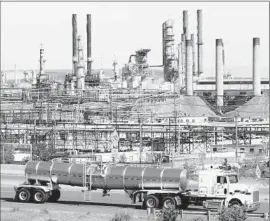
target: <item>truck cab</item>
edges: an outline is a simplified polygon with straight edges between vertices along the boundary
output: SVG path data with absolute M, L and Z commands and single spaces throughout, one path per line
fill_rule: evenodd
M 219 201 L 226 205 L 232 205 L 232 204 L 241 206 L 246 204 L 247 208 L 247 211 L 253 211 L 259 208 L 260 203 L 259 202 L 259 191 L 257 188 L 243 184 L 238 183 L 238 177 L 237 173 L 232 171 L 217 170 L 213 170 L 203 170 L 198 172 L 198 188 L 192 193 L 193 197 L 195 195 L 201 199 L 201 201 L 206 201 L 210 202 L 215 201 Z

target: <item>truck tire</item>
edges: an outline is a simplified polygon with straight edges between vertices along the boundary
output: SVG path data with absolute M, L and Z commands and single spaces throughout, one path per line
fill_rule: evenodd
M 17 198 L 20 202 L 28 202 L 30 199 L 31 195 L 29 190 L 27 189 L 24 188 L 20 189 L 17 193 L 16 192 Z
M 147 196 L 145 203 L 146 208 L 158 208 L 159 204 L 159 200 L 156 196 L 152 195 L 148 195 L 150 196 Z
M 51 202 L 55 202 L 59 199 L 61 195 L 60 190 L 56 189 L 51 191 L 53 192 L 52 193 L 50 197 L 49 195 L 48 201 Z
M 239 200 L 235 199 L 232 199 L 229 203 L 229 207 L 233 207 L 234 206 L 238 207 L 242 206 L 242 204 Z
M 162 205 L 163 209 L 167 209 L 171 208 L 172 209 L 176 209 L 177 205 L 176 204 L 176 200 L 172 197 L 165 197 L 162 202 Z
M 42 190 L 35 190 L 33 194 L 33 201 L 36 203 L 43 203 L 48 199 L 48 195 Z

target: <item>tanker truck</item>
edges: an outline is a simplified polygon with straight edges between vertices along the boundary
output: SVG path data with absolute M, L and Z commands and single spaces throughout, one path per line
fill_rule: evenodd
M 57 201 L 60 197 L 60 185 L 66 185 L 84 187 L 86 191 L 91 191 L 101 189 L 103 192 L 103 196 L 108 196 L 109 190 L 121 190 L 125 191 L 133 203 L 142 202 L 143 208 L 186 208 L 190 205 L 199 205 L 209 209 L 217 208 L 223 205 L 227 206 L 234 205 L 246 205 L 247 211 L 254 211 L 259 208 L 259 190 L 253 187 L 238 183 L 238 177 L 236 173 L 230 171 L 214 170 L 198 171 L 197 181 L 192 180 L 188 171 L 184 169 L 176 168 L 156 168 L 147 166 L 139 167 L 128 165 L 123 166 L 99 164 L 86 164 L 34 161 L 30 161 L 26 164 L 25 171 L 25 182 L 15 187 L 15 199 L 21 202 L 27 202 L 32 201 L 39 203 Z

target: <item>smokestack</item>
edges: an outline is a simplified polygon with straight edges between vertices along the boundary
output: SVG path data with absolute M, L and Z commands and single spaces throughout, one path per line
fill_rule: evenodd
M 223 105 L 223 76 L 224 72 L 223 61 L 223 43 L 222 39 L 216 39 L 216 104 L 218 108 L 221 108 Z
M 192 47 L 193 53 L 192 60 L 193 58 L 193 75 L 196 76 L 197 76 L 197 54 L 196 45 L 195 38 L 194 34 L 191 34 Z
M 182 44 L 180 44 L 182 43 L 178 44 L 178 75 L 179 85 L 179 89 L 183 88 L 182 87 L 182 79 L 183 81 L 182 74 L 182 49 L 181 51 Z
M 77 68 L 78 56 L 77 51 L 78 47 L 77 42 L 77 16 L 76 14 L 72 14 L 72 39 L 73 55 L 72 53 L 73 59 L 73 72 L 76 76 Z
M 185 36 L 183 33 L 181 36 L 181 40 L 182 44 L 181 44 L 182 60 L 182 77 L 183 81 L 182 79 L 183 86 L 185 86 L 186 72 L 186 43 Z
M 84 89 L 84 59 L 83 52 L 82 39 L 80 35 L 78 37 L 78 55 L 77 72 L 77 89 L 85 90 Z
M 261 96 L 261 88 L 260 71 L 259 56 L 260 38 L 253 38 L 253 92 L 254 96 Z
M 202 36 L 203 38 L 202 25 L 203 24 L 202 17 L 202 10 L 197 10 L 197 34 L 198 50 L 198 76 L 200 76 L 203 72 L 203 43 Z
M 185 35 L 186 40 L 190 40 L 189 27 L 189 21 L 188 12 L 189 11 L 185 10 L 183 12 L 183 32 Z
M 92 32 L 91 27 L 91 14 L 87 14 L 87 75 L 91 75 L 92 66 L 91 49 L 91 36 Z
M 186 40 L 186 82 L 187 94 L 188 96 L 192 96 L 193 94 L 193 81 L 192 64 L 193 66 L 192 57 L 192 41 L 190 40 Z

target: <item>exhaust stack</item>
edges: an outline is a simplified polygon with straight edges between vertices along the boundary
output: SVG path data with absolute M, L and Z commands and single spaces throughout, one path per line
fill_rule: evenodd
M 196 57 L 197 59 L 197 54 L 196 45 L 195 38 L 194 34 L 191 34 L 192 47 L 193 53 L 192 57 L 193 61 L 193 76 L 197 76 L 197 61 Z
M 187 94 L 188 96 L 192 96 L 193 94 L 193 81 L 192 64 L 193 66 L 192 57 L 192 41 L 190 40 L 186 40 L 186 82 Z
M 203 32 L 202 25 L 203 24 L 202 17 L 202 10 L 197 10 L 197 34 L 198 50 L 198 76 L 200 76 L 203 72 L 203 49 L 202 30 Z
M 186 40 L 190 40 L 189 27 L 189 19 L 188 12 L 189 11 L 185 10 L 183 12 L 183 32 L 185 36 Z
M 223 80 L 224 68 L 223 63 L 224 65 L 223 58 L 223 43 L 222 39 L 216 39 L 216 102 L 217 108 L 221 108 L 223 105 Z
M 260 39 L 260 38 L 253 38 L 253 92 L 254 96 L 261 96 L 261 90 L 260 73 L 259 55 Z
M 87 75 L 91 75 L 92 66 L 91 49 L 91 36 L 92 32 L 91 27 L 91 14 L 87 14 Z
M 73 63 L 73 72 L 76 76 L 77 70 L 78 55 L 77 52 L 78 47 L 77 42 L 77 16 L 76 14 L 72 14 L 72 41 L 73 55 L 72 53 L 73 59 L 72 57 Z

